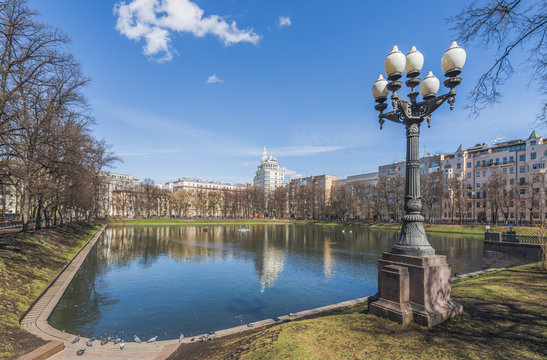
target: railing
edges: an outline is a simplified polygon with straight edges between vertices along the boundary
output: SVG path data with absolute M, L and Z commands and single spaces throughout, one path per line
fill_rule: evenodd
M 509 242 L 527 243 L 532 244 L 542 244 L 546 241 L 544 237 L 531 235 L 519 235 L 512 233 L 502 233 L 502 241 Z

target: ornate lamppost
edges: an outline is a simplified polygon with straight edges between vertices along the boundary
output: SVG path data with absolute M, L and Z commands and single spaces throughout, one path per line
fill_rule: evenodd
M 466 59 L 465 50 L 453 42 L 443 56 L 441 64 L 446 77 L 444 84 L 449 90 L 446 94 L 437 96 L 440 84 L 439 80 L 430 71 L 422 81 L 419 77 L 424 61 L 423 55 L 413 46 L 406 57 L 395 45 L 387 57 L 384 64 L 387 80 L 380 74 L 372 88 L 373 95 L 377 103 L 374 108 L 380 112 L 379 121 L 381 130 L 386 119 L 406 126 L 407 143 L 404 214 L 401 232 L 398 240 L 389 253 L 384 253 L 379 263 L 379 299 L 370 306 L 371 312 L 381 316 L 385 316 L 402 323 L 414 321 L 427 326 L 433 326 L 462 312 L 462 307 L 454 302 L 450 296 L 450 270 L 445 256 L 435 255 L 435 251 L 428 242 L 423 225 L 424 218 L 421 214 L 422 207 L 420 185 L 419 137 L 421 124 L 426 121 L 430 127 L 432 113 L 444 103 L 448 102 L 452 111 L 456 94 L 455 88 L 462 80 L 459 76 Z M 396 94 L 403 84 L 400 79 L 405 71 L 407 79 L 405 83 L 411 90 L 407 100 Z M 393 111 L 384 113 L 388 106 L 386 101 L 390 91 Z M 423 100 L 418 102 L 419 93 L 414 89 L 419 85 Z

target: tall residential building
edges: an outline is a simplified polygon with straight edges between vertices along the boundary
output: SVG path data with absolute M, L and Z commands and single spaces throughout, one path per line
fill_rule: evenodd
M 253 182 L 256 186 L 262 187 L 267 194 L 277 188 L 285 185 L 285 170 L 281 168 L 277 160 L 272 156 L 268 157 L 266 147 L 264 147 L 262 158 L 255 175 Z

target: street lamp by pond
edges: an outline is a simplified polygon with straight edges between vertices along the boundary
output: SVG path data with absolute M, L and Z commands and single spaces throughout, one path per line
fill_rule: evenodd
M 431 114 L 445 102 L 449 102 L 451 111 L 454 105 L 456 93 L 455 88 L 462 80 L 459 75 L 466 59 L 465 50 L 454 41 L 442 57 L 441 64 L 446 77 L 444 84 L 449 90 L 445 95 L 436 96 L 439 89 L 439 81 L 430 70 L 423 81 L 418 77 L 422 69 L 424 61 L 423 56 L 413 45 L 406 57 L 395 45 L 385 60 L 384 66 L 387 76 L 387 81 L 381 74 L 373 85 L 372 92 L 377 104 L 374 108 L 380 112 L 379 121 L 381 130 L 386 120 L 402 124 L 406 127 L 407 144 L 406 165 L 405 200 L 404 205 L 405 212 L 401 233 L 397 242 L 391 249 L 391 253 L 419 256 L 425 256 L 434 255 L 435 251 L 428 242 L 423 227 L 424 218 L 421 214 L 422 207 L 420 187 L 419 160 L 419 140 L 420 126 L 424 120 L 431 126 Z M 411 89 L 407 100 L 399 96 L 397 92 L 404 84 L 399 80 L 405 71 L 407 79 L 405 85 Z M 385 102 L 392 91 L 391 101 L 394 110 L 384 113 L 388 106 Z M 420 90 L 423 100 L 417 102 L 419 94 L 415 89 L 420 84 Z
M 381 130 L 386 120 L 405 125 L 406 130 L 407 144 L 404 211 L 403 222 L 398 240 L 388 253 L 383 253 L 378 265 L 378 294 L 368 307 L 371 313 L 379 316 L 383 316 L 404 324 L 414 321 L 429 328 L 461 313 L 464 309 L 451 298 L 450 267 L 446 261 L 446 256 L 436 254 L 427 239 L 423 224 L 425 219 L 421 214 L 422 206 L 420 186 L 419 134 L 421 125 L 425 120 L 431 126 L 431 114 L 446 101 L 453 110 L 456 94 L 455 88 L 462 80 L 459 76 L 466 59 L 466 52 L 453 41 L 450 47 L 443 56 L 441 63 L 446 79 L 443 83 L 449 90 L 446 94 L 437 96 L 441 84 L 430 70 L 422 81 L 419 77 L 424 63 L 424 56 L 413 45 L 406 57 L 395 45 L 385 60 L 384 64 L 387 80 L 380 74 L 372 87 L 372 93 L 377 103 L 374 108 L 379 112 L 379 121 Z M 404 71 L 407 78 L 405 85 L 411 89 L 407 100 L 396 94 L 403 84 L 400 80 Z M 386 101 L 390 92 L 393 111 L 384 113 L 388 106 Z M 414 90 L 420 84 L 420 92 Z M 421 92 L 422 100 L 417 100 Z

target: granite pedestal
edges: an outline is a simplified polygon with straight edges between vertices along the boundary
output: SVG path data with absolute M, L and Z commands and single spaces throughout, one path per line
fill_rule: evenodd
M 413 321 L 423 326 L 432 327 L 462 313 L 463 307 L 457 303 L 451 298 L 450 267 L 446 261 L 446 257 L 442 255 L 437 255 L 420 257 L 388 253 L 384 253 L 378 267 L 378 290 L 380 298 L 369 305 L 370 312 L 375 315 L 385 317 L 402 324 L 406 324 Z

